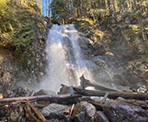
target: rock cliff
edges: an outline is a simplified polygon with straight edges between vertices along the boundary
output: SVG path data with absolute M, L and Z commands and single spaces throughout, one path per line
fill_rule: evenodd
M 0 48 L 0 88 L 6 89 L 11 88 L 9 89 L 13 88 L 13 89 L 21 85 L 22 86 L 33 87 L 39 80 L 42 75 L 44 75 L 45 71 L 44 71 L 46 63 L 46 61 L 44 49 L 45 49 L 47 36 L 49 32 L 49 29 L 52 25 L 49 19 L 49 18 L 41 16 L 36 15 L 31 13 L 27 13 L 31 18 L 40 20 L 43 25 L 39 25 L 41 24 L 37 21 L 35 24 L 36 30 L 35 36 L 36 35 L 32 42 L 32 47 L 34 54 L 32 58 L 31 59 L 27 59 L 27 63 L 25 65 L 24 62 L 19 61 L 19 58 L 21 61 L 21 56 L 19 57 L 15 57 L 12 53 L 10 49 L 11 48 L 4 49 L 6 48 Z

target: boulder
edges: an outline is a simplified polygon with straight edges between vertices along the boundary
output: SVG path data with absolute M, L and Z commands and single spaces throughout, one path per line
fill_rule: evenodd
M 121 100 L 109 100 L 108 102 L 107 100 L 103 106 L 103 110 L 105 114 L 108 118 L 110 122 L 147 122 L 148 120 L 148 111 L 139 106 L 136 106 L 130 103 L 125 102 Z
M 58 93 L 59 95 L 64 94 L 75 94 L 75 92 L 72 87 L 64 85 L 65 84 L 61 84 L 62 87 L 61 87 L 59 92 Z
M 47 119 L 65 119 L 63 120 L 67 121 L 67 117 L 69 114 L 69 107 L 65 105 L 57 104 L 55 103 L 51 103 L 53 104 L 50 104 L 42 109 L 41 112 Z
M 83 101 L 77 104 L 76 105 L 74 109 L 73 115 L 72 116 L 72 120 L 75 122 L 89 122 L 94 115 L 95 115 L 96 109 L 93 105 L 85 101 Z

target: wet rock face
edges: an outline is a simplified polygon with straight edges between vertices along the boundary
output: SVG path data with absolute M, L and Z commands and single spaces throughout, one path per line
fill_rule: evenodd
M 37 22 L 36 25 L 36 32 L 35 37 L 32 41 L 32 49 L 34 53 L 31 59 L 28 60 L 28 62 L 26 62 L 25 67 L 23 63 L 22 64 L 17 61 L 16 62 L 16 57 L 13 56 L 9 50 L 2 48 L 0 48 L 0 90 L 5 88 L 7 89 L 12 88 L 16 88 L 21 85 L 21 86 L 34 87 L 40 79 L 45 73 L 46 58 L 46 55 L 44 51 L 45 49 L 47 36 L 49 32 L 49 29 L 52 25 L 49 19 L 45 17 L 41 16 L 36 18 L 39 19 L 44 23 L 44 26 L 38 26 Z M 34 15 L 28 15 L 31 17 Z
M 55 104 L 57 103 L 53 103 L 43 108 L 41 112 L 47 119 L 65 119 L 63 120 L 67 121 L 67 118 L 69 114 L 69 107 L 65 105 Z
M 40 79 L 45 73 L 46 59 L 46 55 L 45 50 L 47 37 L 49 32 L 49 28 L 50 29 L 52 25 L 48 17 L 41 17 L 37 19 L 40 19 L 40 22 L 41 20 L 43 24 L 44 22 L 44 26 L 43 27 L 39 25 L 36 22 L 36 28 L 37 28 L 35 36 L 35 38 L 32 43 L 32 48 L 34 52 L 34 55 L 31 60 L 28 60 L 28 66 L 26 67 L 27 73 L 28 74 L 29 72 L 29 77 L 27 79 L 28 84 L 33 87 L 36 82 L 40 80 Z
M 89 57 L 93 56 L 93 47 L 91 43 L 89 42 L 88 38 L 83 37 L 79 37 L 78 41 L 79 45 L 81 48 L 83 53 L 86 58 L 91 58 Z
M 89 122 L 94 115 L 95 115 L 96 109 L 93 105 L 85 101 L 81 101 L 83 102 L 78 103 L 75 107 L 72 117 L 72 120 L 75 122 Z
M 147 122 L 148 114 L 148 112 L 142 108 L 138 106 L 133 105 L 119 100 L 115 100 L 117 101 L 106 101 L 104 105 L 103 106 L 103 110 L 105 114 L 109 119 L 110 122 Z

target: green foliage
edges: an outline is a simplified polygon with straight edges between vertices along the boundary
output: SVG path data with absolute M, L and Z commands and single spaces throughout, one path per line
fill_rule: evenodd
M 133 45 L 134 48 L 134 41 L 137 37 L 140 39 L 144 49 L 145 49 L 145 53 L 147 52 L 148 44 L 148 17 L 147 19 L 148 11 L 148 4 L 146 1 L 132 0 L 80 0 L 53 0 L 51 6 L 51 8 L 53 12 L 53 19 L 56 23 L 56 21 L 60 23 L 62 19 L 69 19 L 73 18 L 73 19 L 78 21 L 79 25 L 81 25 L 83 29 L 84 28 L 88 28 L 87 34 L 89 35 L 90 39 L 91 39 L 95 42 L 98 41 L 98 42 L 94 44 L 102 44 L 100 43 L 101 41 L 103 45 L 103 40 L 106 40 L 106 36 L 110 39 L 109 40 L 108 43 L 112 45 L 119 41 L 117 38 L 119 38 L 117 34 L 114 34 L 120 32 L 122 37 L 125 33 L 125 35 Z M 108 35 L 110 35 L 107 33 L 113 34 L 113 36 L 107 36 Z
M 51 4 L 52 13 L 52 17 L 53 19 L 51 20 L 58 22 L 59 23 L 63 23 L 68 20 L 71 16 L 73 12 L 70 8 L 69 10 L 69 6 L 67 6 L 67 4 L 68 0 L 67 2 L 64 0 L 53 0 Z
M 5 48 L 6 46 L 6 49 L 8 44 L 11 51 L 12 50 L 14 55 L 15 55 L 23 60 L 27 60 L 33 55 L 32 44 L 33 39 L 35 39 L 35 22 L 36 20 L 32 18 L 26 13 L 31 13 L 40 12 L 40 10 L 37 5 L 36 0 L 25 0 L 23 1 L 19 0 L 15 1 L 9 0 L 5 0 L 7 1 L 0 1 L 0 41 L 0 45 L 2 45 L 1 47 Z M 14 49 L 11 49 L 12 48 Z

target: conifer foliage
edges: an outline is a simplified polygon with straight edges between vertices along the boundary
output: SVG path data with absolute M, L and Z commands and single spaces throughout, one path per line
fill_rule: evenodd
M 0 46 L 4 48 L 8 48 L 13 51 L 15 55 L 19 55 L 19 57 L 24 57 L 28 56 L 32 54 L 31 44 L 33 39 L 35 39 L 35 21 L 30 15 L 29 17 L 29 13 L 33 13 L 38 12 L 40 13 L 40 9 L 37 5 L 36 0 L 0 0 L 0 40 Z
M 91 38 L 95 43 L 99 41 L 101 42 L 104 37 L 106 38 L 110 38 L 111 37 L 107 37 L 106 32 L 110 31 L 114 32 L 115 31 L 123 33 L 126 35 L 130 42 L 134 41 L 135 38 L 140 38 L 144 49 L 145 54 L 147 52 L 148 44 L 148 0 L 53 0 L 51 4 L 51 7 L 53 20 L 59 22 L 57 23 L 65 23 L 72 22 L 69 20 L 78 20 L 79 23 L 83 26 L 88 29 L 86 33 L 87 35 L 92 34 L 93 34 L 93 38 Z M 61 20 L 65 21 L 61 22 Z

